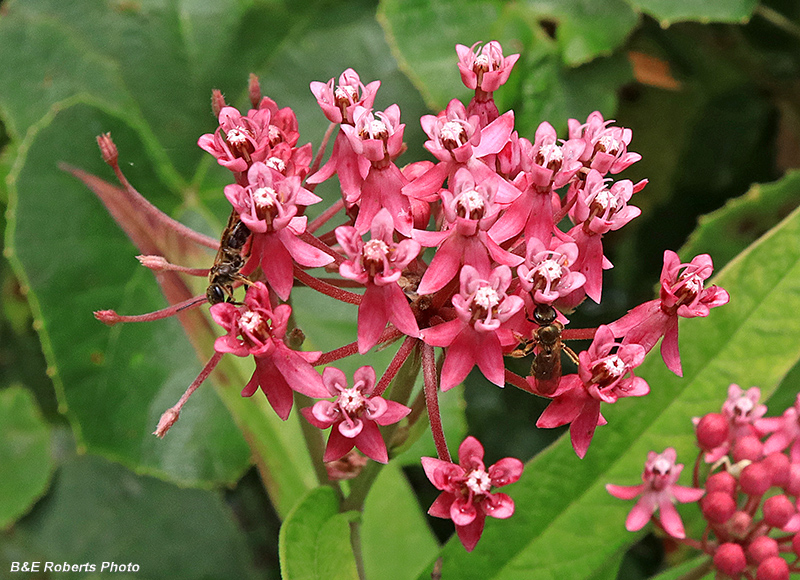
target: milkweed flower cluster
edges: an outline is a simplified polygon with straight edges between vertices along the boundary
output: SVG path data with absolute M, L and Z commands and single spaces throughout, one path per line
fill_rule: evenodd
M 683 264 L 674 252 L 665 251 L 659 298 L 634 308 L 621 319 L 595 329 L 571 329 L 568 316 L 585 300 L 602 301 L 604 271 L 613 266 L 604 253 L 603 236 L 624 226 L 641 214 L 634 200 L 648 183 L 615 177 L 641 158 L 629 149 L 633 132 L 594 112 L 584 120 L 568 119 L 568 134 L 561 139 L 550 122 L 541 122 L 531 141 L 514 130 L 514 111 L 499 112 L 492 95 L 507 81 L 520 55 L 505 55 L 499 42 L 456 47 L 459 74 L 474 96 L 467 105 L 455 98 L 437 115 L 425 115 L 419 121 L 427 137 L 424 147 L 436 160 L 403 162 L 405 126 L 397 103 L 377 112 L 373 107 L 380 81 L 365 83 L 352 68 L 326 82 L 312 82 L 309 88 L 331 126 L 317 154 L 301 143 L 295 112 L 262 95 L 256 77 L 250 79 L 251 108 L 244 113 L 229 105 L 217 90 L 211 100 L 219 126 L 197 143 L 232 174 L 224 193 L 231 205 L 231 218 L 218 244 L 174 222 L 147 204 L 122 176 L 111 137 L 100 137 L 101 150 L 133 200 L 165 227 L 176 229 L 186 238 L 219 250 L 213 268 L 198 271 L 168 263 L 162 256 L 142 256 L 142 263 L 155 270 L 209 276 L 208 292 L 156 313 L 132 318 L 101 310 L 95 316 L 107 323 L 156 319 L 211 301 L 211 317 L 226 333 L 214 343 L 215 355 L 178 404 L 166 412 L 156 432 L 161 437 L 174 425 L 188 396 L 213 369 L 224 353 L 253 358 L 256 369 L 241 393 L 248 397 L 261 389 L 280 418 L 287 419 L 297 394 L 320 400 L 300 411 L 313 426 L 332 429 L 322 460 L 341 463 L 332 475 L 364 464 L 348 460 L 354 447 L 376 462 L 386 463 L 408 429 L 388 440 L 385 426 L 416 421 L 426 409 L 439 459 L 424 458 L 425 471 L 442 494 L 430 514 L 452 519 L 464 545 L 471 551 L 480 537 L 486 515 L 504 519 L 513 513 L 513 502 L 505 494 L 489 494 L 489 488 L 516 482 L 523 466 L 510 457 L 485 470 L 481 443 L 470 437 L 460 446 L 458 467 L 451 463 L 438 412 L 438 395 L 461 383 L 475 366 L 495 386 L 509 384 L 552 401 L 536 425 L 548 428 L 569 424 L 573 447 L 580 457 L 586 455 L 597 426 L 607 423 L 600 408 L 624 398 L 645 396 L 651 387 L 634 371 L 659 340 L 666 365 L 680 375 L 677 318 L 704 316 L 729 300 L 724 289 L 705 285 L 714 267 L 706 254 Z M 301 352 L 302 333 L 292 327 L 292 291 L 299 284 L 357 308 L 358 332 L 353 342 L 328 352 Z M 356 371 L 351 388 L 336 360 L 402 342 L 382 377 L 368 364 Z M 409 406 L 413 378 L 406 390 L 393 383 L 412 353 L 421 360 L 425 391 Z M 313 192 L 318 184 L 337 179 L 340 198 L 311 222 L 306 213 L 323 200 Z M 504 368 L 504 357 L 530 355 L 534 358 L 529 376 L 518 376 Z M 593 340 L 587 351 L 576 353 L 563 343 L 572 339 Z M 562 352 L 577 369 L 562 374 Z M 442 348 L 442 365 L 437 367 L 433 347 Z M 331 154 L 323 163 L 328 140 L 335 133 Z M 320 276 L 310 270 L 322 268 L 339 276 Z
M 759 403 L 760 389 L 753 387 L 745 391 L 733 383 L 720 412 L 694 419 L 699 452 L 693 475 L 692 487 L 676 485 L 683 466 L 676 463 L 676 451 L 670 447 L 661 454 L 650 452 L 642 476 L 642 484 L 631 486 L 609 484 L 605 487 L 613 496 L 626 500 L 638 498 L 626 521 L 626 529 L 636 532 L 652 520 L 671 537 L 709 555 L 714 568 L 725 577 L 764 580 L 788 580 L 791 573 L 800 572 L 800 427 L 800 397 L 778 417 L 765 417 L 767 406 Z M 697 503 L 706 527 L 699 538 L 687 537 L 680 516 L 673 505 L 677 503 Z

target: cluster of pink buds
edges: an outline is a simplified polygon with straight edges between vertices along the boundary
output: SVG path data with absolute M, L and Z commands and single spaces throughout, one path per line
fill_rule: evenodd
M 764 417 L 768 407 L 759 403 L 760 390 L 754 387 L 744 391 L 733 383 L 720 413 L 711 413 L 695 419 L 697 442 L 700 449 L 693 475 L 693 488 L 676 485 L 683 466 L 677 463 L 675 450 L 670 448 L 660 454 L 650 452 L 642 477 L 643 484 L 632 486 L 606 485 L 608 492 L 621 499 L 640 497 L 625 522 L 629 532 L 643 528 L 651 519 L 672 538 L 710 555 L 710 564 L 724 577 L 763 580 L 788 580 L 791 573 L 800 573 L 800 394 L 793 407 L 786 410 L 781 417 Z M 681 519 L 674 506 L 675 501 L 682 503 L 698 502 L 706 526 L 700 539 L 687 538 Z
M 583 458 L 598 426 L 605 424 L 600 405 L 647 394 L 650 386 L 634 372 L 659 339 L 665 364 L 679 375 L 678 318 L 704 316 L 729 300 L 725 290 L 704 284 L 714 269 L 707 254 L 682 264 L 674 252 L 665 251 L 660 298 L 636 307 L 619 320 L 595 329 L 570 329 L 568 316 L 586 299 L 601 301 L 604 270 L 613 267 L 603 250 L 603 235 L 624 226 L 641 213 L 631 202 L 648 182 L 612 178 L 641 158 L 628 150 L 633 133 L 594 112 L 584 121 L 569 119 L 567 139 L 559 139 L 553 126 L 543 121 L 532 141 L 516 134 L 513 110 L 500 114 L 492 95 L 507 80 L 519 55 L 506 56 L 495 42 L 456 47 L 461 78 L 475 95 L 467 105 L 454 98 L 440 114 L 422 116 L 420 123 L 428 138 L 425 147 L 436 160 L 397 164 L 406 149 L 399 105 L 373 111 L 378 80 L 365 85 L 352 68 L 326 83 L 311 82 L 311 90 L 331 126 L 315 157 L 310 144 L 301 145 L 295 113 L 262 96 L 256 77 L 250 77 L 251 109 L 244 114 L 230 106 L 216 90 L 211 101 L 220 126 L 197 143 L 233 175 L 224 192 L 233 210 L 218 245 L 192 232 L 188 238 L 219 250 L 209 271 L 172 266 L 162 257 L 144 256 L 143 265 L 209 277 L 206 293 L 149 316 L 127 317 L 105 310 L 96 315 L 106 323 L 159 318 L 209 301 L 213 318 L 226 333 L 215 342 L 215 354 L 179 403 L 165 414 L 155 433 L 162 437 L 175 422 L 190 393 L 208 376 L 224 352 L 255 359 L 255 371 L 241 393 L 246 397 L 261 389 L 280 418 L 288 418 L 296 393 L 323 400 L 301 411 L 316 428 L 332 428 L 323 460 L 335 463 L 356 449 L 377 462 L 388 462 L 393 448 L 378 427 L 418 418 L 426 406 L 439 459 L 425 459 L 425 471 L 443 493 L 429 513 L 453 519 L 463 544 L 471 550 L 479 538 L 485 516 L 510 517 L 514 504 L 505 494 L 489 495 L 489 488 L 515 482 L 523 466 L 509 458 L 485 470 L 479 442 L 468 438 L 460 448 L 461 466 L 451 465 L 438 411 L 438 394 L 460 384 L 475 366 L 495 386 L 511 385 L 553 401 L 536 424 L 548 428 L 569 424 L 574 450 Z M 301 284 L 336 300 L 357 306 L 358 332 L 353 342 L 328 352 L 301 352 L 292 324 L 292 289 Z M 350 388 L 341 370 L 326 365 L 398 341 L 403 342 L 380 380 L 372 366 L 361 366 Z M 413 351 L 421 358 L 425 389 L 415 409 L 408 407 L 410 390 L 391 389 L 392 401 L 382 396 Z M 316 185 L 337 177 L 341 198 L 309 223 L 306 208 L 322 201 L 314 192 Z M 529 377 L 505 370 L 504 358 L 534 355 Z M 101 138 L 104 154 L 132 197 L 137 195 L 119 171 L 116 152 L 108 136 Z M 594 339 L 587 351 L 576 353 L 563 343 L 572 339 Z M 577 370 L 562 376 L 562 355 L 572 361 Z M 340 277 L 320 277 L 308 271 L 322 267 Z M 336 132 L 330 157 L 322 164 L 328 139 Z M 443 348 L 438 367 L 433 347 Z M 247 291 L 241 300 L 235 296 L 243 284 Z

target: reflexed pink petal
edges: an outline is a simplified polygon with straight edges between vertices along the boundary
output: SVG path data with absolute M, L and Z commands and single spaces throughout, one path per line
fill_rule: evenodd
M 327 421 L 321 421 L 316 418 L 313 411 L 313 407 L 306 407 L 299 410 L 306 420 L 314 426 L 320 429 L 325 429 L 331 426 L 332 422 Z
M 633 499 L 645 491 L 647 485 L 642 484 L 631 486 L 623 486 L 612 484 L 606 484 L 606 491 L 613 496 L 619 499 L 628 500 Z
M 498 386 L 504 387 L 505 383 L 505 372 L 502 348 L 498 339 L 494 333 L 487 333 L 474 350 L 475 354 L 475 362 L 483 374 L 489 381 Z M 520 298 L 520 307 L 522 302 Z
M 479 512 L 471 524 L 464 526 L 456 526 L 456 531 L 459 539 L 467 552 L 471 552 L 475 547 L 483 531 L 485 522 L 485 516 L 483 512 Z
M 464 470 L 460 467 L 449 462 L 444 461 L 437 458 L 426 457 L 422 457 L 421 462 L 426 475 L 431 482 L 437 489 L 444 490 L 450 489 L 449 484 L 450 477 L 459 477 L 464 475 Z
M 514 110 L 510 110 L 493 121 L 481 130 L 481 143 L 473 148 L 474 157 L 482 157 L 499 153 L 509 140 L 514 127 Z
M 423 276 L 418 288 L 418 293 L 422 295 L 433 293 L 441 289 L 457 275 L 462 261 L 463 249 L 460 239 L 455 239 L 451 236 L 444 240 L 434 256 L 428 268 Z
M 666 532 L 671 536 L 680 539 L 685 537 L 684 527 L 681 519 L 673 504 L 668 500 L 662 500 L 659 505 L 660 511 L 660 520 Z
M 313 398 L 322 398 L 330 396 L 318 372 L 301 356 L 281 343 L 277 343 L 276 351 L 271 358 L 273 364 L 279 371 L 290 387 L 298 392 Z
M 626 529 L 631 532 L 640 530 L 648 523 L 653 512 L 655 506 L 649 501 L 648 496 L 642 496 L 630 512 L 626 520 Z
M 455 494 L 445 491 L 438 496 L 429 509 L 427 513 L 432 516 L 446 519 L 450 519 L 450 508 L 455 498 Z
M 362 296 L 362 300 L 358 308 L 358 349 L 360 354 L 364 354 L 376 345 L 389 319 L 389 315 L 386 309 L 386 304 L 381 287 L 370 283 Z
M 574 449 L 579 458 L 584 458 L 592 439 L 597 426 L 600 412 L 600 402 L 595 400 L 590 400 L 585 405 L 578 417 L 571 423 L 570 428 L 571 441 Z
M 682 367 L 680 359 L 678 340 L 678 322 L 677 317 L 671 317 L 668 323 L 661 345 L 661 350 L 662 358 L 667 368 L 680 377 L 682 377 Z
M 677 485 L 673 485 L 669 488 L 676 500 L 681 503 L 691 503 L 699 500 L 704 495 L 705 491 L 704 489 L 694 488 Z
M 464 327 L 463 323 L 459 319 L 455 319 L 421 330 L 420 334 L 423 341 L 430 345 L 443 347 L 450 346 L 456 338 L 462 331 Z
M 283 375 L 270 360 L 261 360 L 257 359 L 256 373 L 260 387 L 278 416 L 283 420 L 287 419 L 291 410 L 293 402 L 292 390 Z
M 333 428 L 330 433 L 325 452 L 323 456 L 323 461 L 328 462 L 337 460 L 343 457 L 354 447 L 354 440 L 342 436 L 338 429 Z
M 389 314 L 389 319 L 394 325 L 399 330 L 404 334 L 413 337 L 419 337 L 420 332 L 414 315 L 404 293 L 398 284 L 392 284 L 384 287 L 384 298 Z
M 355 439 L 355 446 L 367 456 L 376 461 L 382 463 L 388 463 L 388 455 L 385 443 L 378 427 L 373 421 L 364 421 L 362 431 Z
M 441 374 L 440 385 L 441 390 L 445 391 L 461 383 L 466 377 L 475 365 L 475 342 L 473 337 L 473 333 L 466 329 L 456 336 L 447 351 Z

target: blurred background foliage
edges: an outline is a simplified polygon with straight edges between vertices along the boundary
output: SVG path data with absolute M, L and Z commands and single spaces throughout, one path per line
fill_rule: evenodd
M 86 188 L 55 168 L 62 160 L 111 180 L 93 144 L 97 133 L 113 130 L 128 178 L 161 209 L 214 236 L 228 213 L 221 190 L 229 176 L 194 145 L 198 136 L 215 128 L 207 103 L 211 88 L 220 88 L 230 103 L 245 108 L 247 74 L 258 73 L 264 93 L 298 113 L 302 139 L 318 145 L 326 125 L 307 86 L 311 80 L 328 80 L 352 65 L 365 81 L 382 80 L 376 109 L 399 102 L 406 125 L 407 163 L 426 155 L 418 117 L 442 109 L 450 98 L 470 99 L 457 73 L 454 45 L 496 39 L 521 56 L 508 83 L 496 96 L 500 110 L 514 109 L 518 133 L 531 138 L 539 122 L 548 121 L 564 136 L 568 117 L 583 120 L 595 109 L 634 131 L 630 149 L 644 156 L 623 177 L 651 182 L 634 200 L 643 216 L 605 240 L 614 269 L 607 273 L 603 305 L 585 305 L 573 319 L 574 326 L 596 326 L 653 297 L 665 249 L 679 249 L 689 240 L 693 253 L 710 252 L 718 269 L 792 211 L 800 199 L 792 170 L 800 165 L 800 4 L 791 0 L 617 0 L 601 2 L 586 0 L 396 0 L 343 2 L 300 0 L 111 0 L 106 1 L 10 0 L 0 3 L 0 202 L 6 243 L 0 277 L 0 577 L 14 561 L 136 561 L 144 570 L 131 578 L 279 578 L 277 532 L 285 508 L 271 504 L 244 441 L 212 389 L 198 396 L 196 417 L 185 417 L 187 436 L 163 447 L 149 435 L 160 413 L 172 403 L 201 366 L 179 328 L 108 330 L 90 318 L 91 310 L 110 307 L 136 313 L 164 305 L 151 276 L 135 265 L 133 250 Z M 459 399 L 451 399 L 453 432 L 477 435 L 491 460 L 510 455 L 528 460 L 560 434 L 532 427 L 545 403 L 512 388 L 498 390 L 473 373 Z M 327 350 L 353 339 L 351 314 L 320 310 L 299 321 L 318 349 Z M 629 552 L 619 577 L 648 577 L 664 563 L 665 545 L 649 535 Z M 407 476 L 426 507 L 436 495 L 413 460 L 404 461 Z M 150 340 L 159 354 L 166 345 L 173 358 L 151 368 L 152 352 L 140 350 Z M 449 522 L 429 522 L 441 541 L 450 534 Z M 615 577 L 615 566 L 595 577 Z M 783 382 L 797 385 L 795 370 Z M 788 176 L 781 186 L 762 185 Z M 416 577 L 412 569 L 395 577 Z M 330 200 L 337 192 L 319 189 Z

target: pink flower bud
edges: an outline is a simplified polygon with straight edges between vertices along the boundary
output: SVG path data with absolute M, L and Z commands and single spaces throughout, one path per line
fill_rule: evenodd
M 784 527 L 796 512 L 794 505 L 785 495 L 778 495 L 769 498 L 765 501 L 763 507 L 764 521 L 769 525 L 773 527 L 780 528 Z
M 748 495 L 759 496 L 764 494 L 771 486 L 771 475 L 766 466 L 762 462 L 753 463 L 744 468 L 740 476 L 739 481 L 743 491 Z
M 759 439 L 759 438 L 753 435 L 748 435 L 737 440 L 733 449 L 733 459 L 735 463 L 743 460 L 758 461 L 762 456 L 763 445 Z
M 758 564 L 771 557 L 778 556 L 779 554 L 779 547 L 776 540 L 767 536 L 760 536 L 755 539 L 747 546 L 746 553 L 748 559 L 754 564 Z
M 93 313 L 94 317 L 101 322 L 109 326 L 112 326 L 121 321 L 120 316 L 113 310 L 100 310 Z
M 701 501 L 702 511 L 705 518 L 710 522 L 714 524 L 721 524 L 729 520 L 736 510 L 736 503 L 731 495 L 725 492 L 719 491 L 715 491 L 705 496 Z
M 768 455 L 763 462 L 770 472 L 772 477 L 772 485 L 780 487 L 784 487 L 789 483 L 791 464 L 789 458 L 781 452 L 775 452 Z
M 721 413 L 709 413 L 702 418 L 697 425 L 696 432 L 699 447 L 705 451 L 710 451 L 723 444 L 728 439 L 729 433 L 729 424 L 727 419 Z
M 746 537 L 750 530 L 752 522 L 752 516 L 744 511 L 736 511 L 726 524 L 729 533 L 733 538 L 741 539 Z
M 160 419 L 156 430 L 152 433 L 160 438 L 163 438 L 174 423 L 178 420 L 180 412 L 173 407 L 163 413 Z
M 742 573 L 746 566 L 746 561 L 744 553 L 740 545 L 733 543 L 723 543 L 716 551 L 713 558 L 714 566 L 720 571 L 729 576 L 736 577 Z
M 717 492 L 724 492 L 731 496 L 735 494 L 737 483 L 736 479 L 727 471 L 723 471 L 712 475 L 707 479 L 705 487 L 708 493 Z
M 785 487 L 785 490 L 789 495 L 796 496 L 800 495 L 800 464 L 792 464 L 790 467 L 790 472 L 789 476 L 788 481 Z
M 800 533 L 797 533 L 793 536 L 792 541 L 792 550 L 796 555 L 800 556 Z
M 221 91 L 217 89 L 212 90 L 211 104 L 212 112 L 215 118 L 218 118 L 221 111 L 226 105 L 224 97 Z
M 757 580 L 789 580 L 790 576 L 789 568 L 787 562 L 779 556 L 774 556 L 764 560 L 757 568 L 756 577 Z

